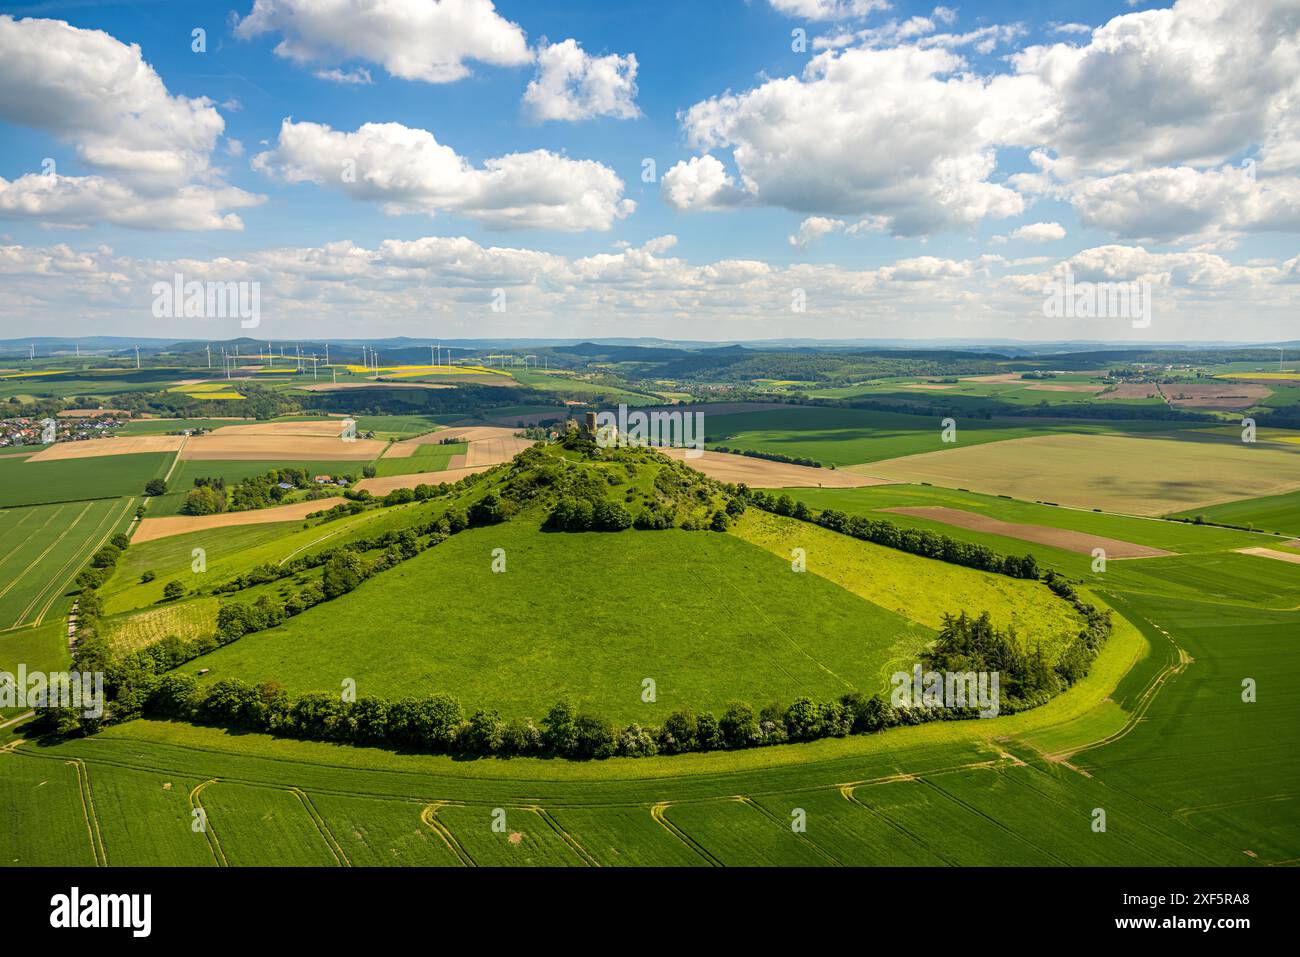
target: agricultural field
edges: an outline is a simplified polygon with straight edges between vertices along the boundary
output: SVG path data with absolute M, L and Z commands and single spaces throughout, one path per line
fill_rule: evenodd
M 415 748 L 363 746 L 148 716 L 110 723 L 94 735 L 57 741 L 34 734 L 21 708 L 0 709 L 0 814 L 25 826 L 0 830 L 0 861 L 7 865 L 238 867 L 1260 866 L 1300 860 L 1294 796 L 1300 789 L 1291 640 L 1300 603 L 1300 567 L 1267 554 L 1299 554 L 1297 453 L 1286 430 L 1261 427 L 1259 443 L 1244 448 L 1232 423 L 1013 416 L 958 419 L 958 443 L 943 444 L 938 417 L 887 411 L 736 402 L 702 404 L 710 444 L 820 460 L 823 469 L 714 453 L 696 471 L 641 451 L 583 464 L 572 448 L 547 446 L 511 462 L 530 442 L 514 436 L 517 419 L 562 417 L 564 409 L 542 405 L 356 415 L 358 430 L 377 433 L 368 458 L 294 456 L 294 449 L 337 446 L 338 417 L 135 419 L 124 432 L 144 440 L 184 426 L 217 429 L 193 458 L 193 449 L 28 461 L 32 448 L 0 455 L 8 507 L 0 508 L 0 670 L 68 668 L 73 579 L 114 531 L 132 535 L 99 587 L 99 632 L 115 657 L 212 638 L 224 606 L 281 601 L 325 581 L 319 562 L 277 579 L 268 570 L 349 547 L 371 563 L 404 536 L 427 540 L 430 521 L 498 494 L 521 494 L 508 521 L 461 530 L 319 605 L 183 661 L 172 673 L 194 676 L 202 693 L 232 679 L 293 696 L 345 690 L 389 700 L 453 694 L 467 719 L 481 711 L 536 728 L 559 698 L 620 728 L 661 728 L 676 712 L 720 716 L 739 700 L 760 710 L 857 692 L 888 697 L 894 673 L 911 669 L 954 613 L 982 614 L 1051 667 L 1063 661 L 1084 619 L 1044 584 L 891 549 L 751 505 L 713 530 L 555 531 L 545 527 L 553 481 L 638 509 L 667 487 L 670 503 L 710 515 L 724 482 L 780 475 L 792 500 L 1035 560 L 1073 582 L 1083 600 L 1113 613 L 1113 630 L 1085 676 L 1040 706 L 981 720 L 935 722 L 764 747 L 591 760 L 449 756 Z M 483 474 L 430 501 L 369 505 L 331 522 L 265 509 L 270 524 L 169 526 L 196 477 L 220 476 L 230 484 L 280 466 L 356 476 L 373 463 L 381 485 L 473 465 Z M 877 383 L 877 394 L 987 403 L 1106 402 L 1088 364 L 1050 379 L 914 377 Z M 1242 676 L 1259 681 L 1258 704 L 1241 701 Z M 142 498 L 145 482 L 167 476 L 167 494 Z M 776 391 L 806 389 L 793 375 L 764 383 Z M 1095 808 L 1107 813 L 1106 832 L 1092 830 Z M 27 822 L 56 836 L 37 841 Z
M 864 474 L 911 483 L 929 483 L 950 488 L 962 487 L 979 492 L 1010 495 L 1014 498 L 1143 515 L 1163 515 L 1250 497 L 1279 494 L 1300 489 L 1300 450 L 1202 439 L 1177 434 L 1146 437 L 1113 435 L 1070 436 L 1045 435 L 988 445 L 961 444 L 944 452 L 921 453 L 862 466 Z M 1138 469 L 1127 467 L 1136 462 L 1159 463 Z
M 798 458 L 808 458 L 836 468 L 867 464 L 926 452 L 947 453 L 957 447 L 944 441 L 942 417 L 878 411 L 823 408 L 786 408 L 751 412 L 705 416 L 706 442 L 711 446 L 776 453 Z M 970 418 L 957 420 L 958 446 L 968 447 L 1042 435 L 1105 433 L 1132 430 L 1140 433 L 1169 427 L 1162 423 L 1118 420 L 1113 423 L 1073 422 L 1051 422 Z
M 1182 517 L 1194 520 L 1199 517 L 1208 522 L 1254 528 L 1281 533 L 1300 538 L 1300 491 L 1222 503 L 1205 508 L 1182 513 Z
M 458 458 L 463 463 L 469 448 L 468 443 L 457 442 L 445 444 L 428 443 L 419 445 L 411 454 L 404 456 L 385 455 L 375 462 L 376 473 L 378 477 L 405 475 L 426 472 L 436 472 L 455 467 L 464 467 L 454 465 L 453 460 Z
M 75 577 L 93 553 L 116 532 L 123 530 L 130 518 L 135 498 L 105 499 L 0 510 L 0 632 L 40 625 L 66 595 Z
M 175 454 L 154 452 L 90 458 L 31 462 L 17 456 L 0 456 L 0 509 L 16 506 L 116 498 L 141 494 L 146 483 L 151 479 L 165 477 L 175 458 Z
M 514 524 L 464 533 L 394 570 L 385 580 L 365 583 L 347 599 L 307 613 L 280 628 L 252 636 L 202 658 L 208 681 L 235 674 L 266 680 L 273 677 L 293 693 L 335 688 L 345 677 L 354 679 L 360 692 L 396 697 L 428 690 L 450 691 L 466 702 L 491 702 L 507 716 L 540 717 L 560 696 L 570 696 L 579 706 L 604 706 L 616 721 L 656 720 L 682 704 L 721 710 L 731 698 L 827 696 L 855 689 L 880 690 L 886 663 L 915 653 L 938 620 L 930 613 L 922 623 L 841 590 L 818 578 L 792 576 L 786 563 L 729 535 L 672 531 L 612 537 L 598 534 L 554 535 Z M 384 604 L 404 609 L 401 626 L 372 616 L 381 595 Z M 544 636 L 554 627 L 572 634 L 563 655 Z M 541 594 L 520 590 L 516 583 L 545 577 L 555 583 Z M 642 681 L 649 675 L 656 682 L 657 701 L 641 702 Z M 635 618 L 623 614 L 624 601 L 601 596 L 627 595 L 641 609 Z M 505 549 L 507 572 L 492 572 L 492 551 Z M 741 614 L 721 613 L 740 601 Z M 811 587 L 817 598 L 796 597 Z M 586 624 L 573 633 L 577 614 Z

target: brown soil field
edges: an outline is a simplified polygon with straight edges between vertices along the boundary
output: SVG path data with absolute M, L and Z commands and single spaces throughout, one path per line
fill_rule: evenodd
M 336 433 L 332 436 L 320 435 L 226 435 L 222 429 L 217 432 L 190 438 L 180 457 L 185 460 L 240 460 L 373 461 L 386 447 L 386 443 L 378 440 L 357 440 L 345 443 Z
M 1108 559 L 1121 559 L 1166 557 L 1177 553 L 1096 535 L 1046 526 L 1006 522 L 973 512 L 941 506 L 887 507 L 880 511 L 926 518 L 953 526 L 1050 546 L 1077 553 L 1090 554 L 1097 548 L 1103 548 Z
M 114 414 L 130 414 L 125 410 L 104 408 L 106 409 L 68 409 L 62 410 L 57 413 L 57 417 L 89 417 Z
M 1141 515 L 1161 515 L 1243 499 L 1280 494 L 1300 489 L 1300 475 L 1295 452 L 1259 444 L 1193 440 L 1171 435 L 1097 435 L 1065 434 L 1014 439 L 974 446 L 962 446 L 850 467 L 851 471 L 910 483 L 928 482 L 945 488 L 963 488 L 986 494 L 1004 494 L 1027 501 L 1041 501 Z
M 212 435 L 221 437 L 234 436 L 319 436 L 338 437 L 342 431 L 342 423 L 346 417 L 339 417 L 326 420 L 304 421 L 260 422 L 226 426 L 222 426 L 213 431 Z
M 494 465 L 508 461 L 520 452 L 536 443 L 533 440 L 511 436 L 499 436 L 471 439 L 465 454 L 465 463 L 468 468 Z
M 1035 391 L 1084 393 L 1097 393 L 1107 387 L 1102 384 L 1076 383 L 1037 383 L 1028 386 L 1028 390 Z
M 1237 549 L 1237 551 L 1243 554 L 1253 555 L 1300 565 L 1300 554 L 1289 553 L 1263 547 L 1253 547 L 1249 548 Z
M 960 377 L 962 381 L 967 382 L 1002 383 L 1017 382 L 1022 381 L 1022 374 L 1018 372 L 1013 373 L 1006 373 Z
M 340 497 L 331 497 L 312 501 L 257 510 L 233 512 L 203 516 L 174 516 L 144 519 L 137 523 L 132 539 L 133 544 L 187 533 L 225 527 L 303 520 L 308 514 L 330 508 L 347 500 Z
M 665 448 L 658 450 L 671 458 L 680 461 L 710 477 L 723 482 L 743 483 L 756 488 L 853 488 L 892 483 L 886 480 L 839 470 L 821 469 L 727 453 L 705 451 L 700 457 L 686 458 L 687 448 Z
M 181 448 L 185 436 L 123 436 L 53 444 L 27 459 L 32 462 L 88 458 L 110 455 L 176 451 Z
M 1162 390 L 1169 405 L 1175 407 L 1233 410 L 1249 408 L 1270 395 L 1273 391 L 1264 385 L 1230 382 L 1221 384 L 1164 385 Z
M 414 488 L 421 484 L 437 485 L 441 483 L 451 484 L 468 475 L 487 471 L 491 466 L 484 465 L 475 467 L 466 467 L 433 472 L 426 472 L 403 475 L 371 478 L 357 482 L 355 487 L 360 490 L 370 491 L 373 495 L 382 496 L 395 489 L 404 488 Z
M 421 445 L 440 444 L 445 440 L 454 440 L 469 443 L 468 452 L 460 456 L 468 467 L 497 464 L 508 460 L 520 451 L 532 445 L 535 441 L 518 437 L 516 429 L 484 426 L 472 426 L 439 430 L 393 444 L 385 454 L 384 458 L 409 458 Z
M 1158 385 L 1153 383 L 1121 383 L 1110 387 L 1110 391 L 1099 394 L 1098 399 L 1105 400 L 1143 399 L 1150 397 L 1159 397 L 1161 393 Z

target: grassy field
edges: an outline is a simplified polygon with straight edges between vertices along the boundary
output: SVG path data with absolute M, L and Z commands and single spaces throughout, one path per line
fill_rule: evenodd
M 300 523 L 275 523 L 267 525 L 236 526 L 181 535 L 131 545 L 121 556 L 113 574 L 101 589 L 106 614 L 111 615 L 135 609 L 152 607 L 162 600 L 163 587 L 174 578 L 190 589 L 245 571 L 258 563 L 258 546 L 270 546 L 264 560 L 278 560 L 281 556 L 279 544 L 298 537 L 302 531 Z M 196 549 L 201 550 L 205 571 L 194 571 Z M 155 577 L 151 582 L 140 582 L 145 572 L 153 572 Z
M 815 575 L 794 575 L 787 563 L 730 535 L 700 532 L 548 534 L 520 522 L 467 532 L 364 584 L 347 596 L 197 660 L 185 669 L 211 668 L 207 680 L 236 675 L 255 681 L 274 677 L 292 692 L 334 689 L 345 678 L 356 679 L 358 693 L 396 696 L 440 690 L 458 695 L 467 708 L 498 707 L 504 715 L 540 717 L 564 694 L 616 721 L 656 722 L 678 706 L 720 710 L 733 698 L 759 703 L 805 695 L 825 699 L 856 688 L 879 690 L 885 663 L 914 653 L 932 634 L 927 626 L 859 598 Z M 508 571 L 496 575 L 490 568 L 493 548 L 505 548 Z M 657 701 L 641 701 L 642 680 L 649 677 L 657 683 Z M 375 611 L 378 607 L 401 609 L 401 625 Z M 546 588 L 523 587 L 542 580 Z
M 794 407 L 705 417 L 706 441 L 711 445 L 804 457 L 839 467 L 869 463 L 927 452 L 949 452 L 962 448 L 1032 436 L 1070 433 L 1095 434 L 1122 431 L 1151 431 L 1169 426 L 1165 423 L 1113 421 L 1103 422 L 962 418 L 957 421 L 957 445 L 943 442 L 941 417 L 851 409 Z
M 3 800 L 25 821 L 43 822 L 51 838 L 36 840 L 27 828 L 6 830 L 0 844 L 6 863 L 108 863 L 233 864 L 294 862 L 332 864 L 532 865 L 841 864 L 896 866 L 939 864 L 1160 865 L 1254 865 L 1292 861 L 1300 848 L 1295 802 L 1300 773 L 1292 714 L 1297 703 L 1289 644 L 1296 613 L 1243 608 L 1226 631 L 1221 607 L 1171 595 L 1196 583 L 1175 570 L 1157 591 L 1113 591 L 1107 598 L 1141 627 L 1121 626 L 1086 681 L 1044 708 L 1014 716 L 752 751 L 584 764 L 527 760 L 473 762 L 243 735 L 173 723 L 136 722 L 48 749 L 28 744 L 1 756 Z M 197 793 L 220 851 L 191 831 L 187 793 L 216 778 Z M 1241 702 L 1240 675 L 1261 676 L 1259 704 Z M 1093 808 L 1107 812 L 1106 832 L 1091 831 Z M 807 829 L 797 834 L 789 825 L 795 811 L 803 811 Z M 497 807 L 504 811 L 505 832 L 490 827 Z M 79 773 L 93 799 L 83 804 Z
M 949 488 L 959 487 L 989 494 L 1006 494 L 1022 499 L 1142 515 L 1158 515 L 1202 508 L 1216 503 L 1290 491 L 1300 487 L 1300 451 L 1195 437 L 1184 436 L 1055 435 L 989 445 L 961 444 L 945 452 L 921 454 L 863 466 L 861 472 L 911 483 L 929 483 Z
M 444 444 L 426 444 L 418 446 L 413 454 L 407 457 L 382 457 L 375 463 L 378 476 L 382 477 L 445 470 L 453 456 L 465 454 L 468 447 L 467 443 Z
M 1029 648 L 1038 642 L 1052 661 L 1078 630 L 1078 619 L 1064 603 L 1054 600 L 1043 585 L 930 560 L 858 540 L 804 522 L 751 510 L 735 525 L 734 535 L 787 560 L 795 547 L 805 550 L 808 571 L 827 579 L 866 600 L 937 630 L 945 614 L 988 612 L 998 628 L 1014 627 Z M 911 660 L 889 662 L 881 673 L 882 686 L 894 670 L 909 670 Z
M 440 428 L 441 424 L 435 416 L 412 414 L 410 415 L 364 415 L 356 417 L 356 426 L 359 433 L 374 431 L 377 437 L 383 439 L 404 439 L 430 432 Z
M 26 665 L 29 671 L 47 672 L 65 670 L 70 662 L 66 622 L 60 617 L 37 627 L 28 627 L 17 630 L 0 632 L 0 670 L 14 675 L 20 665 Z M 25 712 L 26 708 L 0 708 L 0 723 Z
M 1198 515 L 1211 522 L 1254 528 L 1300 537 L 1300 490 L 1282 494 L 1234 501 L 1181 513 L 1183 517 L 1195 519 Z
M 12 457 L 0 457 L 0 509 L 15 506 L 100 499 L 142 494 L 144 486 L 150 479 L 164 477 L 174 458 L 174 453 L 140 453 L 101 456 L 86 460 L 73 459 L 36 462 L 25 462 Z
M 123 498 L 0 510 L 0 631 L 41 623 L 63 596 L 92 553 L 104 544 L 113 533 L 122 529 L 130 518 L 135 499 Z

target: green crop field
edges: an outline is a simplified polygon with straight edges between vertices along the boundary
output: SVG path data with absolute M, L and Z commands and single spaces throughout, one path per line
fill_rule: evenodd
M 1117 421 L 1104 423 L 1003 419 L 957 418 L 957 444 L 944 442 L 942 417 L 888 412 L 826 408 L 791 408 L 705 416 L 706 442 L 728 448 L 771 452 L 811 459 L 839 467 L 869 463 L 926 452 L 947 452 L 955 449 L 1041 435 L 1125 431 L 1143 432 L 1169 428 L 1166 423 Z
M 419 445 L 409 457 L 382 457 L 375 463 L 377 475 L 381 477 L 412 474 L 445 470 L 453 456 L 464 454 L 469 446 L 465 443 L 437 444 L 430 443 Z
M 988 494 L 1008 494 L 1015 498 L 1144 515 L 1163 515 L 1247 497 L 1291 491 L 1300 485 L 1300 449 L 1219 441 L 1190 433 L 1149 437 L 1122 435 L 1040 436 L 992 445 L 961 443 L 944 452 L 919 454 L 863 466 L 860 471 L 884 478 L 913 483 L 927 482 L 949 488 L 961 487 Z
M 141 494 L 145 485 L 150 479 L 163 477 L 172 464 L 174 453 L 137 453 L 131 454 L 99 456 L 91 459 L 68 459 L 36 462 L 22 461 L 12 457 L 0 457 L 0 508 L 15 506 L 109 498 Z
M 1300 490 L 1292 492 L 1224 503 L 1182 513 L 1182 517 L 1194 519 L 1201 516 L 1206 521 L 1277 532 L 1300 538 Z
M 0 631 L 40 624 L 69 587 L 92 553 L 104 544 L 113 533 L 121 530 L 130 515 L 134 498 L 99 500 L 0 510 Z

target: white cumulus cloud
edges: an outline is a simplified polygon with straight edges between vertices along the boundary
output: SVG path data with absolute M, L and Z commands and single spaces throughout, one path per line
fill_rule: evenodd
M 623 197 L 624 184 L 612 169 L 596 161 L 572 159 L 546 150 L 507 154 L 475 166 L 446 145 L 439 143 L 431 132 L 394 123 L 367 123 L 354 132 L 337 131 L 326 125 L 285 119 L 276 146 L 252 158 L 253 168 L 290 183 L 309 182 L 338 189 L 355 199 L 379 202 L 388 214 L 452 212 L 496 229 L 533 228 L 567 231 L 606 230 L 635 209 L 635 203 Z
M 537 73 L 526 89 L 523 101 L 530 116 L 537 121 L 578 121 L 603 116 L 625 119 L 638 117 L 636 76 L 638 65 L 635 54 L 596 56 L 588 55 L 575 40 L 568 39 L 558 44 L 544 44 L 537 51 Z
M 379 64 L 392 76 L 432 83 L 452 82 L 469 75 L 468 60 L 498 66 L 520 66 L 532 61 L 523 29 L 500 16 L 490 0 L 255 0 L 252 11 L 237 23 L 235 33 L 245 39 L 273 33 L 282 37 L 275 48 L 276 54 L 300 64 L 317 63 L 337 65 L 352 58 Z

